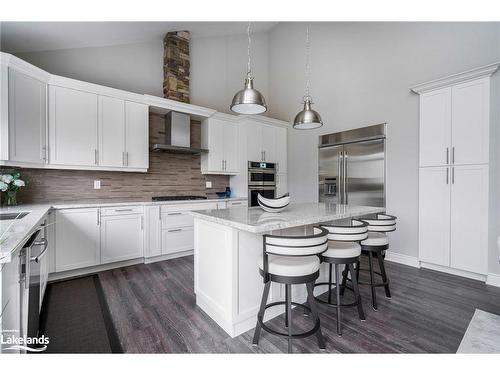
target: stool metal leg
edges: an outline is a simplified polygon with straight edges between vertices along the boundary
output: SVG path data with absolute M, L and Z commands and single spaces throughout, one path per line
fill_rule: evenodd
M 335 271 L 335 278 L 336 290 L 337 320 L 337 333 L 340 337 L 342 335 L 341 328 L 341 311 L 340 290 L 340 275 L 339 266 L 340 265 L 336 264 L 334 265 Z
M 292 353 L 292 320 L 291 311 L 292 313 L 291 306 L 291 284 L 286 284 L 286 296 L 287 294 L 286 303 L 286 311 L 289 318 L 288 325 L 288 353 Z
M 365 316 L 364 311 L 362 306 L 361 297 L 359 291 L 358 283 L 355 271 L 354 270 L 354 264 L 349 264 L 348 266 L 351 274 L 351 278 L 355 297 L 359 303 L 357 304 L 358 313 L 360 320 L 364 321 L 365 320 Z
M 328 289 L 329 287 L 328 294 L 328 303 L 331 304 L 332 294 L 332 266 L 333 266 L 330 262 L 329 267 L 329 274 Z
M 386 273 L 383 255 L 379 253 L 378 252 L 377 257 L 378 261 L 382 279 L 384 284 L 385 293 L 387 298 L 391 298 L 391 294 L 389 284 L 389 280 Z
M 356 277 L 359 283 L 360 267 L 360 262 L 358 259 L 358 262 L 356 264 Z
M 288 327 L 289 317 L 288 309 L 285 306 L 285 327 Z M 288 301 L 290 297 L 289 292 L 288 285 L 285 285 L 285 301 Z
M 264 286 L 264 288 L 260 307 L 258 315 L 258 318 L 256 326 L 252 343 L 254 345 L 258 345 L 259 340 L 261 331 L 261 326 L 259 320 L 259 316 L 262 320 L 264 316 L 264 315 L 270 288 L 271 284 L 271 281 L 268 281 Z
M 373 264 L 373 255 L 371 251 L 369 253 L 369 267 L 370 277 L 370 281 L 372 296 L 372 305 L 374 310 L 378 310 L 377 309 L 376 292 L 374 275 Z
M 314 286 L 314 282 L 312 283 L 308 283 L 306 284 L 307 292 L 307 299 L 309 303 L 309 306 L 311 310 L 312 317 L 315 323 L 319 321 L 319 317 L 316 306 L 316 302 L 314 298 L 314 291 L 313 293 Z M 321 327 L 321 325 L 316 333 L 319 348 L 321 349 L 325 349 L 326 347 L 324 338 L 322 334 Z
M 346 288 L 347 281 L 349 269 L 348 265 L 346 264 L 342 273 L 342 280 L 340 292 L 340 295 L 343 296 Z

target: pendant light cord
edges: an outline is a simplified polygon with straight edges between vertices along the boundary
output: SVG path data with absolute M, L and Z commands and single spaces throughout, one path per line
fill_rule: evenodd
M 305 69 L 306 86 L 305 95 L 303 99 L 305 102 L 307 99 L 311 100 L 310 91 L 310 57 L 309 59 L 310 51 L 310 36 L 309 25 L 308 23 L 306 30 L 306 64 Z
M 248 44 L 247 53 L 248 57 L 247 66 L 247 77 L 251 78 L 251 55 L 250 51 L 251 47 L 251 37 L 250 32 L 251 26 L 251 22 L 248 22 L 247 32 Z

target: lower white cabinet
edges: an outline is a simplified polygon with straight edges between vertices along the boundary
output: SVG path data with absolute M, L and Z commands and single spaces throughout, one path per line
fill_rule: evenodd
M 159 256 L 162 254 L 161 239 L 161 206 L 146 206 L 145 209 L 145 226 L 146 230 L 144 254 L 145 258 Z
M 143 230 L 144 226 L 142 213 L 122 214 L 119 213 L 115 215 L 101 217 L 101 264 L 104 264 L 143 257 Z
M 419 187 L 419 261 L 484 275 L 487 274 L 488 242 L 488 213 L 489 169 L 488 165 L 465 165 L 459 166 L 421 168 L 419 174 L 420 178 Z
M 83 209 L 67 209 L 56 211 L 56 272 L 71 270 L 100 264 L 100 237 L 99 208 L 87 208 Z
M 4 341 L 11 337 L 18 337 L 22 336 L 21 327 L 21 316 L 20 312 L 21 298 L 21 289 L 24 285 L 21 281 L 20 251 L 18 249 L 12 256 L 12 260 L 8 263 L 0 264 L 0 298 L 0 332 L 3 333 Z M 4 345 L 0 341 L 0 352 L 11 345 Z M 13 352 L 9 350 L 8 352 Z
M 173 228 L 163 229 L 161 235 L 162 245 L 162 255 L 166 255 L 183 251 L 192 250 L 194 249 L 194 233 L 192 225 L 191 227 L 177 228 Z

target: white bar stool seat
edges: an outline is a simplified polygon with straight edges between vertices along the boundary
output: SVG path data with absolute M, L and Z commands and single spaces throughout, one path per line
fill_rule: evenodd
M 316 256 L 292 257 L 272 255 L 268 255 L 268 272 L 275 275 L 284 276 L 303 276 L 312 274 L 318 271 L 320 267 L 320 259 Z M 258 262 L 260 270 L 263 271 L 263 255 L 261 254 Z

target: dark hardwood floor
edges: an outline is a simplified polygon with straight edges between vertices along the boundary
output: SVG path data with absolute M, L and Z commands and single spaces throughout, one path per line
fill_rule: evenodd
M 370 289 L 365 284 L 361 290 L 367 320 L 361 323 L 354 308 L 343 310 L 343 337 L 336 336 L 336 317 L 333 309 L 320 303 L 319 310 L 322 327 L 327 343 L 326 352 L 335 353 L 455 353 L 476 308 L 500 315 L 500 289 L 480 282 L 437 272 L 387 262 L 387 268 L 391 282 L 392 299 L 385 299 L 383 289 L 379 290 L 379 307 L 377 312 L 371 308 Z M 124 353 L 281 353 L 287 351 L 287 343 L 285 339 L 262 332 L 259 346 L 251 346 L 253 330 L 232 339 L 196 305 L 193 290 L 193 257 L 186 257 L 146 265 L 144 264 L 102 272 L 99 277 L 115 328 Z M 294 341 L 294 352 L 309 353 L 319 353 L 315 337 Z M 310 320 L 297 309 L 293 314 L 294 325 L 303 328 L 311 327 Z M 284 326 L 284 314 L 272 320 L 271 324 L 276 329 Z

